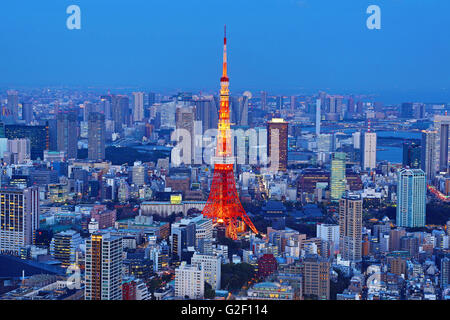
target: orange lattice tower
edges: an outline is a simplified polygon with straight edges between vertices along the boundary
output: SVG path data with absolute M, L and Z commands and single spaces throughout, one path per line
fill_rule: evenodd
M 244 222 L 253 232 L 258 233 L 255 227 L 247 215 L 240 202 L 236 187 L 233 168 L 234 160 L 232 156 L 231 147 L 230 113 L 229 110 L 229 79 L 227 75 L 226 31 L 225 28 L 223 59 L 223 73 L 221 78 L 220 103 L 217 144 L 216 156 L 214 160 L 214 171 L 212 184 L 208 200 L 202 212 L 204 216 L 212 219 L 216 223 L 226 225 L 226 236 L 233 239 L 237 239 L 237 234 Z

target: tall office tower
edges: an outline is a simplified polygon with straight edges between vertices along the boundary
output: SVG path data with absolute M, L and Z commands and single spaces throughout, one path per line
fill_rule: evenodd
M 14 120 L 20 119 L 19 118 L 19 101 L 18 92 L 14 90 L 11 90 L 7 91 L 7 107 L 13 116 Z
M 156 103 L 156 94 L 153 92 L 149 92 L 148 95 L 148 107 L 150 107 L 154 104 Z
M 36 231 L 39 227 L 39 216 L 40 212 L 39 193 L 38 187 L 32 187 L 24 189 L 2 188 L 0 192 L 0 253 L 7 254 L 18 255 L 23 247 L 34 244 Z
M 25 124 L 30 124 L 33 120 L 33 106 L 31 102 L 24 102 L 22 105 L 22 120 L 26 121 L 25 122 Z
M 209 97 L 203 97 L 200 99 L 195 101 L 196 121 L 202 121 L 202 133 L 209 129 L 217 128 L 218 120 L 218 114 L 214 98 L 211 96 Z
M 76 253 L 83 241 L 80 234 L 73 230 L 68 230 L 55 234 L 51 241 L 50 246 L 50 252 L 53 257 L 58 260 L 62 262 L 62 267 L 68 267 L 76 262 Z
M 98 112 L 97 108 L 95 104 L 89 101 L 85 101 L 82 106 L 83 110 L 83 121 L 86 122 L 88 121 L 90 113 L 94 112 Z
M 353 148 L 358 150 L 361 149 L 361 132 L 359 131 L 352 133 L 353 143 Z
M 406 235 L 406 230 L 403 228 L 397 228 L 395 229 L 391 229 L 389 233 L 389 251 L 396 251 L 400 250 L 401 246 L 400 245 L 400 239 L 404 236 Z
M 132 182 L 137 186 L 142 186 L 146 184 L 146 179 L 147 175 L 146 168 L 141 162 L 135 162 L 132 168 Z
M 412 118 L 413 116 L 413 103 L 402 103 L 401 108 L 400 114 L 401 118 Z
M 433 180 L 437 171 L 437 167 L 438 163 L 437 159 L 436 150 L 437 131 L 431 130 L 422 130 L 421 149 L 421 169 L 426 173 L 427 181 Z
M 288 141 L 288 122 L 286 122 L 282 119 L 278 118 L 274 118 L 267 123 L 267 130 L 268 138 L 267 136 L 268 146 L 268 156 L 271 161 L 278 161 L 278 171 L 286 171 L 287 167 L 288 157 L 287 149 Z M 274 157 L 274 159 L 271 158 Z
M 336 97 L 334 96 L 329 96 L 328 99 L 328 113 L 337 113 L 337 106 Z
M 200 254 L 196 252 L 191 259 L 191 265 L 195 267 L 201 267 L 204 272 L 204 279 L 207 283 L 211 285 L 212 289 L 217 290 L 221 289 L 221 263 L 222 259 L 221 256 L 216 255 L 204 254 Z
M 283 104 L 283 96 L 277 96 L 275 97 L 276 105 L 276 111 L 278 111 L 278 112 L 282 110 Z
M 97 232 L 92 234 L 86 241 L 85 274 L 85 300 L 122 300 L 122 276 L 123 254 L 123 242 L 122 237 L 114 236 L 109 233 L 103 233 Z
M 448 286 L 450 285 L 450 258 L 448 257 L 443 257 L 441 261 L 440 272 L 441 276 L 440 277 L 440 285 L 441 289 L 443 289 Z
M 102 113 L 105 115 L 105 119 L 108 120 L 113 120 L 112 111 L 112 97 L 109 93 L 108 95 L 102 95 L 100 98 L 100 113 Z
M 31 151 L 30 140 L 28 139 L 13 139 L 11 140 L 7 140 L 7 151 L 11 156 L 12 162 L 11 160 L 10 164 L 23 164 L 29 161 L 31 157 Z M 3 157 L 6 155 L 4 154 L 1 156 Z
M 105 158 L 105 115 L 98 113 L 92 113 L 89 115 L 88 130 L 89 133 L 88 138 L 88 160 L 103 161 Z
M 156 107 L 157 105 L 157 118 L 159 114 L 160 120 L 160 128 L 169 129 L 175 129 L 176 127 L 176 112 L 177 106 L 176 101 L 168 101 L 170 102 L 165 102 L 161 104 L 155 105 Z M 158 126 L 155 127 L 158 128 Z
M 44 159 L 44 150 L 49 150 L 49 129 L 48 125 L 36 126 L 17 125 L 13 124 L 14 125 L 5 125 L 5 137 L 9 139 L 18 139 L 27 138 L 30 140 L 31 148 L 31 160 L 36 160 L 37 158 Z
M 182 298 L 188 297 L 190 299 L 202 299 L 204 296 L 204 283 L 205 279 L 204 275 L 204 271 L 201 266 L 197 265 L 196 266 L 188 265 L 183 261 L 178 268 L 175 269 L 175 297 Z
M 304 282 L 303 295 L 312 295 L 316 297 L 320 300 L 330 300 L 330 262 L 327 260 L 317 255 L 307 255 L 303 261 L 303 276 Z
M 356 112 L 361 115 L 362 115 L 362 114 L 364 111 L 364 103 L 362 101 L 358 101 L 356 105 Z
M 331 169 L 331 200 L 335 202 L 339 201 L 339 200 L 345 192 L 346 188 L 346 175 L 345 177 L 346 169 L 346 153 L 340 152 L 336 152 L 332 154 Z
M 122 132 L 122 125 L 129 125 L 130 123 L 129 99 L 126 95 L 113 95 L 112 98 L 112 114 L 114 122 L 114 129 L 116 133 Z
M 142 92 L 134 92 L 133 95 L 134 104 L 133 107 L 133 121 L 136 122 L 141 122 L 144 118 L 144 93 Z
M 316 102 L 316 109 L 315 128 L 316 136 L 319 136 L 320 134 L 321 116 L 321 99 L 317 99 Z
M 50 119 L 47 121 L 48 125 L 49 143 L 49 150 L 52 151 L 58 151 L 57 144 L 57 121 L 56 117 L 52 119 Z
M 397 226 L 406 227 L 421 227 L 425 226 L 426 200 L 426 180 L 425 173 L 420 169 L 401 169 L 398 173 L 397 198 L 397 205 L 396 222 Z
M 359 262 L 362 258 L 362 200 L 359 194 L 346 193 L 339 202 L 339 216 L 340 250 L 341 255 L 344 260 L 354 262 Z
M 195 113 L 196 113 L 194 108 L 184 107 L 180 107 L 176 109 L 175 118 L 176 125 L 176 129 L 183 129 L 189 132 L 190 138 L 186 137 L 186 139 L 190 140 L 190 150 L 183 150 L 183 152 L 187 152 L 190 154 L 190 158 L 191 162 L 194 159 L 195 149 L 194 122 L 195 118 Z M 184 140 L 184 135 L 183 138 Z
M 375 132 L 371 132 L 370 129 L 370 124 L 367 132 L 365 132 L 362 141 L 363 142 L 362 155 L 363 159 L 362 164 L 362 168 L 365 170 L 371 170 L 376 168 L 376 156 L 377 140 L 377 136 Z
M 355 112 L 355 102 L 353 96 L 350 96 L 348 100 L 347 108 L 347 112 L 349 116 L 353 115 Z
M 267 109 L 267 92 L 265 91 L 261 91 L 261 110 L 266 111 Z
M 242 126 L 247 126 L 248 124 L 248 109 L 249 99 L 251 99 L 251 93 L 247 91 L 241 96 L 237 97 L 231 97 L 231 119 L 234 124 Z
M 438 170 L 442 172 L 448 172 L 449 150 L 449 136 L 450 116 L 445 116 L 435 115 L 434 118 L 434 128 L 437 132 L 436 150 L 436 154 L 439 155 L 439 161 Z
M 77 117 L 74 111 L 69 112 L 58 113 L 56 119 L 57 117 L 57 151 L 62 151 L 66 153 L 67 159 L 76 159 L 77 157 L 78 144 L 77 129 Z
M 403 159 L 402 163 L 403 167 L 408 167 L 412 169 L 420 169 L 421 167 L 421 146 L 413 142 L 406 142 L 404 143 L 403 144 Z
M 296 108 L 296 101 L 297 97 L 295 96 L 291 96 L 290 103 L 291 112 L 294 112 Z

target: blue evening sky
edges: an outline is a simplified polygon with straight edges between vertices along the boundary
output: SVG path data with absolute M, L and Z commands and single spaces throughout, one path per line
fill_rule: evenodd
M 0 85 L 5 87 L 22 86 L 45 86 L 49 85 L 113 87 L 127 86 L 152 90 L 188 90 L 217 91 L 220 74 L 223 26 L 226 22 L 229 39 L 229 72 L 232 92 L 265 90 L 273 94 L 290 94 L 313 93 L 320 89 L 333 93 L 375 93 L 388 100 L 399 102 L 408 100 L 429 101 L 450 101 L 450 1 L 445 0 L 182 0 L 16 0 L 0 2 Z M 382 15 L 382 30 L 367 30 L 366 25 L 366 9 L 370 4 L 380 5 Z M 82 30 L 67 30 L 66 25 L 66 9 L 71 3 L 81 7 Z

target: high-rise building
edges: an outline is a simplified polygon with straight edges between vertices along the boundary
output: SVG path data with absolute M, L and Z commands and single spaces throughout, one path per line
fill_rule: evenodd
M 397 226 L 406 227 L 421 227 L 425 226 L 426 198 L 426 180 L 425 173 L 420 169 L 401 169 L 398 173 L 397 198 L 397 207 L 396 222 Z
M 438 170 L 442 172 L 448 172 L 449 150 L 449 134 L 450 120 L 450 116 L 446 116 L 436 115 L 434 118 L 434 128 L 437 132 L 436 140 L 436 153 L 438 156 L 439 165 L 438 163 Z
M 436 150 L 437 131 L 431 130 L 422 130 L 421 151 L 421 169 L 426 173 L 427 181 L 430 181 L 434 179 L 436 173 L 438 168 L 438 164 Z
M 297 97 L 295 96 L 291 96 L 290 103 L 291 112 L 294 112 L 296 107 L 296 101 Z
M 202 122 L 202 133 L 209 129 L 217 128 L 218 120 L 218 116 L 217 109 L 214 98 L 212 97 L 204 97 L 199 100 L 196 100 L 195 102 L 196 120 Z
M 182 298 L 188 297 L 190 299 L 202 299 L 204 296 L 204 284 L 205 278 L 204 271 L 200 265 L 193 266 L 191 265 L 187 265 L 185 261 L 183 261 L 178 268 L 175 269 L 175 297 Z
M 181 107 L 176 109 L 175 119 L 176 123 L 176 129 L 184 129 L 189 133 L 189 137 L 182 134 L 183 140 L 186 139 L 189 144 L 190 150 L 183 149 L 183 153 L 187 153 L 190 157 L 190 161 L 194 160 L 195 150 L 194 122 L 195 118 L 195 110 L 192 108 L 185 107 Z
M 145 185 L 146 181 L 146 175 L 147 177 L 146 168 L 141 162 L 135 162 L 133 167 L 132 168 L 132 182 L 137 186 L 141 186 Z
M 29 161 L 31 157 L 31 147 L 30 140 L 25 138 L 26 139 L 15 139 L 7 140 L 7 151 L 11 157 L 12 161 L 11 163 L 14 164 L 23 164 Z M 3 153 L 2 157 L 6 156 Z
M 274 118 L 267 123 L 268 131 L 267 129 L 268 137 L 268 156 L 271 162 L 278 162 L 278 171 L 286 171 L 287 167 L 288 157 L 287 147 L 288 145 L 288 122 L 286 122 L 282 119 L 278 118 Z
M 156 94 L 153 92 L 149 92 L 148 95 L 148 107 L 150 107 L 154 104 L 156 103 Z
M 196 224 L 188 219 L 183 219 L 180 221 L 172 224 L 171 229 L 171 241 L 172 249 L 171 251 L 175 260 L 181 261 L 183 256 L 184 252 L 186 252 L 188 247 L 194 247 L 195 245 L 196 228 Z
M 401 108 L 401 118 L 412 118 L 413 116 L 414 111 L 413 110 L 413 103 L 402 103 Z
M 219 290 L 221 287 L 221 263 L 222 259 L 219 255 L 206 254 L 202 254 L 194 253 L 193 257 L 191 258 L 191 262 L 192 266 L 196 267 L 200 266 L 204 272 L 204 278 L 207 283 L 209 283 L 214 290 Z
M 371 170 L 375 168 L 376 168 L 376 155 L 377 141 L 377 137 L 376 133 L 369 130 L 369 131 L 365 132 L 362 141 L 363 145 L 361 154 L 363 158 L 362 164 L 362 168 L 365 170 Z
M 346 153 L 340 152 L 336 152 L 332 154 L 331 169 L 331 200 L 337 202 L 341 198 L 344 193 L 346 189 Z
M 339 223 L 340 245 L 340 253 L 343 259 L 347 261 L 358 262 L 362 260 L 362 200 L 359 194 L 348 193 L 339 200 Z
M 22 120 L 24 120 L 26 124 L 30 124 L 33 120 L 33 107 L 32 103 L 28 102 L 24 102 L 23 104 L 22 102 Z
M 103 161 L 105 158 L 105 115 L 98 113 L 92 113 L 89 115 L 88 130 L 89 134 L 88 139 L 88 160 Z
M 30 140 L 31 152 L 31 159 L 35 160 L 39 158 L 42 159 L 44 158 L 44 150 L 49 150 L 49 129 L 48 125 L 37 126 L 15 125 L 5 125 L 5 137 L 9 139 L 20 139 L 27 138 Z
M 333 251 L 337 251 L 339 248 L 339 226 L 340 225 L 320 223 L 316 225 L 316 237 L 328 242 L 332 245 L 332 247 Z
M 83 241 L 79 233 L 73 230 L 68 230 L 55 234 L 50 244 L 50 252 L 53 257 L 58 260 L 62 262 L 62 267 L 68 267 L 76 262 L 76 253 Z
M 327 260 L 317 255 L 307 255 L 303 261 L 303 281 L 304 285 L 303 292 L 304 295 L 314 296 L 320 300 L 330 300 L 330 262 Z
M 133 95 L 134 100 L 133 113 L 133 121 L 135 122 L 139 122 L 143 120 L 144 118 L 144 93 L 142 92 L 134 92 Z
M 321 116 L 321 99 L 317 99 L 316 101 L 315 116 L 316 114 L 315 123 L 315 131 L 317 136 L 320 136 L 320 132 Z
M 9 90 L 7 93 L 7 107 L 13 116 L 13 117 L 15 120 L 19 119 L 19 99 L 18 92 L 14 90 Z
M 18 255 L 21 249 L 28 245 L 34 244 L 36 230 L 39 228 L 39 216 L 40 212 L 39 191 L 38 187 L 32 187 L 24 189 L 16 189 L 8 188 L 0 190 L 0 253 L 7 254 Z
M 403 157 L 402 161 L 403 167 L 408 167 L 412 169 L 420 169 L 421 167 L 421 146 L 413 142 L 406 142 L 404 143 L 403 144 Z
M 114 236 L 109 233 L 97 233 L 92 234 L 86 241 L 85 274 L 85 300 L 122 300 L 122 276 L 123 254 L 123 242 L 122 237 Z
M 129 125 L 130 123 L 129 97 L 122 95 L 113 95 L 112 98 L 112 115 L 114 123 L 114 128 L 115 132 L 122 132 L 122 125 Z
M 449 257 L 445 257 L 441 259 L 441 263 L 440 270 L 441 275 L 440 280 L 441 284 L 441 288 L 444 288 L 450 285 L 450 259 Z
M 77 115 L 73 112 L 67 112 L 63 113 L 59 113 L 57 116 L 57 151 L 62 151 L 66 153 L 68 159 L 76 159 L 78 147 L 77 146 L 78 142 L 77 135 Z
M 248 124 L 248 109 L 249 99 L 251 98 L 251 94 L 249 92 L 245 92 L 242 96 L 236 97 L 231 97 L 231 119 L 234 124 L 242 126 L 247 126 Z
M 267 111 L 267 92 L 263 91 L 261 91 L 261 109 L 265 111 L 266 109 Z

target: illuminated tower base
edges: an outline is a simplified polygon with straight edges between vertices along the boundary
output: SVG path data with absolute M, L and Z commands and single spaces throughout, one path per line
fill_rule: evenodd
M 239 231 L 245 231 L 244 222 L 253 232 L 258 233 L 255 227 L 247 215 L 240 202 L 235 183 L 235 179 L 233 171 L 233 164 L 220 164 L 216 163 L 214 167 L 214 175 L 208 200 L 202 212 L 204 216 L 212 219 L 216 223 L 224 224 L 226 227 L 226 236 L 232 239 L 236 240 Z

